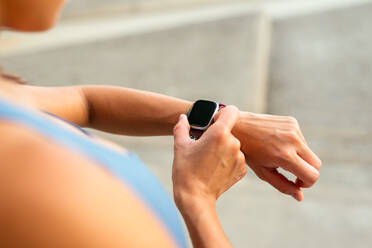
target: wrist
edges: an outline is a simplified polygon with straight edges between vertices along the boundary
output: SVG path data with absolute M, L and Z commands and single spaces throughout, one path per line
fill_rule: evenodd
M 254 114 L 250 112 L 240 111 L 239 112 L 239 116 L 237 121 L 232 130 L 232 134 L 237 138 L 239 139 L 239 137 L 244 129 L 245 129 L 244 126 L 246 123 Z
M 198 193 L 193 193 L 188 191 L 182 190 L 175 190 L 174 193 L 174 200 L 176 205 L 181 213 L 184 217 L 189 216 L 194 216 L 206 210 L 209 211 L 215 209 L 216 207 L 215 203 L 216 201 L 213 197 L 205 195 Z
M 211 198 L 198 197 L 191 195 L 183 195 L 177 195 L 177 205 L 184 219 L 185 223 L 187 227 L 194 247 L 232 247 L 227 238 L 219 221 L 215 204 L 216 201 Z

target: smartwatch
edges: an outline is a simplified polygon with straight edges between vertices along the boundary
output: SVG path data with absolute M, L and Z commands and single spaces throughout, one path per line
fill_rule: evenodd
M 213 122 L 215 114 L 222 108 L 226 105 L 216 102 L 207 100 L 197 100 L 191 107 L 187 114 L 189 125 L 190 123 L 190 137 L 196 140 L 200 138 L 201 136 Z

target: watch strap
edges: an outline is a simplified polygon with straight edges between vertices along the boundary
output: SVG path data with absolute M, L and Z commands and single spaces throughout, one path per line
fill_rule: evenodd
M 190 134 L 190 138 L 193 139 L 197 140 L 201 137 L 204 132 L 205 131 L 191 128 L 189 134 Z
M 226 105 L 221 103 L 219 103 L 219 110 L 220 110 L 225 107 L 226 107 Z

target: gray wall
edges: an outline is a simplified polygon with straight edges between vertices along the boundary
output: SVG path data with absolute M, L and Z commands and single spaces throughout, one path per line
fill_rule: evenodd
M 298 118 L 303 127 L 305 133 L 312 141 L 317 151 L 324 160 L 345 163 L 358 163 L 372 165 L 372 42 L 372 3 L 348 8 L 332 10 L 322 13 L 314 14 L 281 20 L 274 22 L 273 33 L 270 80 L 268 102 L 270 113 L 292 115 Z
M 192 100 L 200 98 L 213 99 L 238 106 L 251 111 L 260 112 L 265 111 L 266 103 L 266 71 L 268 60 L 270 22 L 266 15 L 258 11 L 237 16 L 225 17 L 214 20 L 191 24 L 159 31 L 120 37 L 104 41 L 87 43 L 23 55 L 5 57 L 3 65 L 6 69 L 17 72 L 27 80 L 38 85 L 93 84 L 112 84 L 152 91 Z

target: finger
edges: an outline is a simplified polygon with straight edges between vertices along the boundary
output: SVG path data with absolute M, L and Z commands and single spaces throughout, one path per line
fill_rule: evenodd
M 186 142 L 191 140 L 190 136 L 189 135 L 190 126 L 187 119 L 186 115 L 182 114 L 181 114 L 179 118 L 178 122 L 175 126 L 173 130 L 174 136 L 174 141 L 175 145 L 183 144 Z
M 226 128 L 229 132 L 231 131 L 235 124 L 238 119 L 239 115 L 239 111 L 237 107 L 233 106 L 227 106 L 219 111 L 216 115 L 214 119 L 215 123 L 212 126 L 218 127 L 216 126 L 222 126 Z
M 315 169 L 320 170 L 322 163 L 318 156 L 305 144 L 303 146 L 298 149 L 297 154 L 305 161 L 309 164 L 313 166 Z
M 317 169 L 316 169 L 305 161 L 299 156 L 296 154 L 291 157 L 291 159 L 287 160 L 286 163 L 281 166 L 284 169 L 290 172 L 299 178 L 303 183 L 303 187 L 310 187 L 317 181 L 319 177 L 319 173 Z
M 298 178 L 296 178 L 295 184 L 299 187 L 304 187 L 304 183 Z
M 302 201 L 303 198 L 303 194 L 300 187 L 296 185 L 293 185 L 293 183 L 275 169 L 271 169 L 263 167 L 257 166 L 250 166 L 250 167 L 260 179 L 270 184 L 271 185 L 279 191 L 285 194 L 291 195 L 294 198 L 299 201 Z
M 271 170 L 272 169 L 262 168 L 262 174 L 264 177 L 266 182 L 267 182 L 282 193 L 286 194 L 291 196 L 298 201 L 302 201 L 303 197 L 303 194 L 299 186 L 298 186 L 293 182 L 287 179 L 284 175 L 280 173 L 275 169 Z

